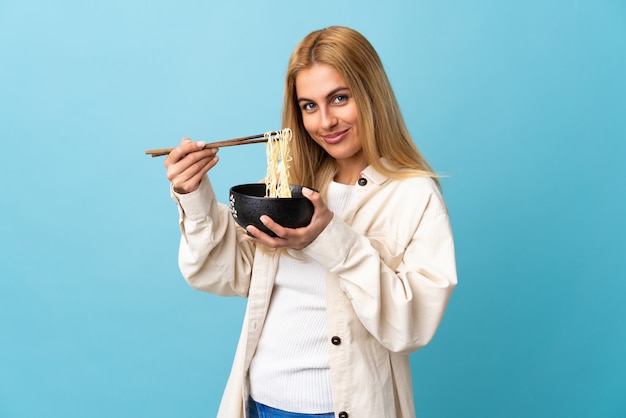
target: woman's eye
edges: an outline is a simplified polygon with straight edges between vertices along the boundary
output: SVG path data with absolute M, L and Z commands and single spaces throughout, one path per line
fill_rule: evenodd
M 310 111 L 314 109 L 315 107 L 314 103 L 306 103 L 302 105 L 302 109 L 305 111 Z
M 347 101 L 348 100 L 348 96 L 346 95 L 339 95 L 335 97 L 333 101 L 336 103 L 343 103 Z

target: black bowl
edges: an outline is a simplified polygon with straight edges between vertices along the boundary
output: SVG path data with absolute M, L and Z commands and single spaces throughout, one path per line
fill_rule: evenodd
M 292 198 L 275 198 L 265 197 L 266 187 L 264 183 L 255 183 L 233 186 L 230 190 L 230 206 L 232 214 L 237 223 L 245 229 L 249 225 L 253 225 L 269 235 L 275 237 L 277 236 L 260 222 L 260 215 L 267 215 L 280 225 L 289 228 L 295 228 L 307 226 L 310 222 L 314 211 L 312 203 L 302 195 L 302 186 L 290 185 Z

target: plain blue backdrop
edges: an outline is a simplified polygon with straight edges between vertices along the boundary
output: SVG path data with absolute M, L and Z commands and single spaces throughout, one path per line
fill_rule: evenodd
M 315 2 L 271 1 L 156 1 L 0 0 L 0 179 L 0 418 L 214 417 L 231 364 L 246 301 L 209 295 L 189 289 L 177 270 L 178 214 L 170 198 L 162 160 L 145 156 L 145 149 L 175 146 L 183 136 L 213 141 L 279 129 L 282 88 L 288 55 L 299 40 L 311 30 L 335 24 L 351 26 L 367 36 L 380 53 L 416 143 L 443 178 L 457 245 L 459 284 L 437 336 L 429 346 L 411 356 L 418 417 L 626 417 L 626 244 L 626 169 L 626 2 L 621 0 L 437 1 L 322 0 Z M 265 172 L 263 145 L 221 150 L 221 162 L 211 174 L 220 199 L 226 203 L 229 186 L 259 179 Z

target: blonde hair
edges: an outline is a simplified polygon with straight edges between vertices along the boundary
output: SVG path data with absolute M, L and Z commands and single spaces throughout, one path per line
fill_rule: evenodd
M 300 71 L 315 64 L 326 64 L 335 68 L 345 81 L 353 96 L 358 109 L 359 127 L 363 151 L 369 164 L 378 171 L 391 178 L 404 178 L 418 176 L 432 177 L 439 184 L 435 173 L 415 145 L 407 129 L 394 93 L 377 52 L 365 37 L 355 30 L 346 27 L 334 26 L 311 32 L 297 45 L 290 58 L 286 75 L 282 122 L 284 127 L 290 127 L 293 132 L 291 151 L 293 161 L 290 175 L 293 183 L 317 188 L 324 194 L 336 171 L 335 160 L 322 149 L 310 136 L 304 127 L 296 91 L 296 79 Z M 392 167 L 382 165 L 381 157 L 385 159 Z

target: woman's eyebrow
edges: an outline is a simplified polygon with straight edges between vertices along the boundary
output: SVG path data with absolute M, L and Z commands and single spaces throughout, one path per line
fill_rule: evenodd
M 328 93 L 326 96 L 327 99 L 331 97 L 339 92 L 343 90 L 350 90 L 346 87 L 337 87 Z M 303 97 L 299 97 L 298 99 L 298 103 L 299 102 L 303 101 L 312 102 L 313 100 Z

